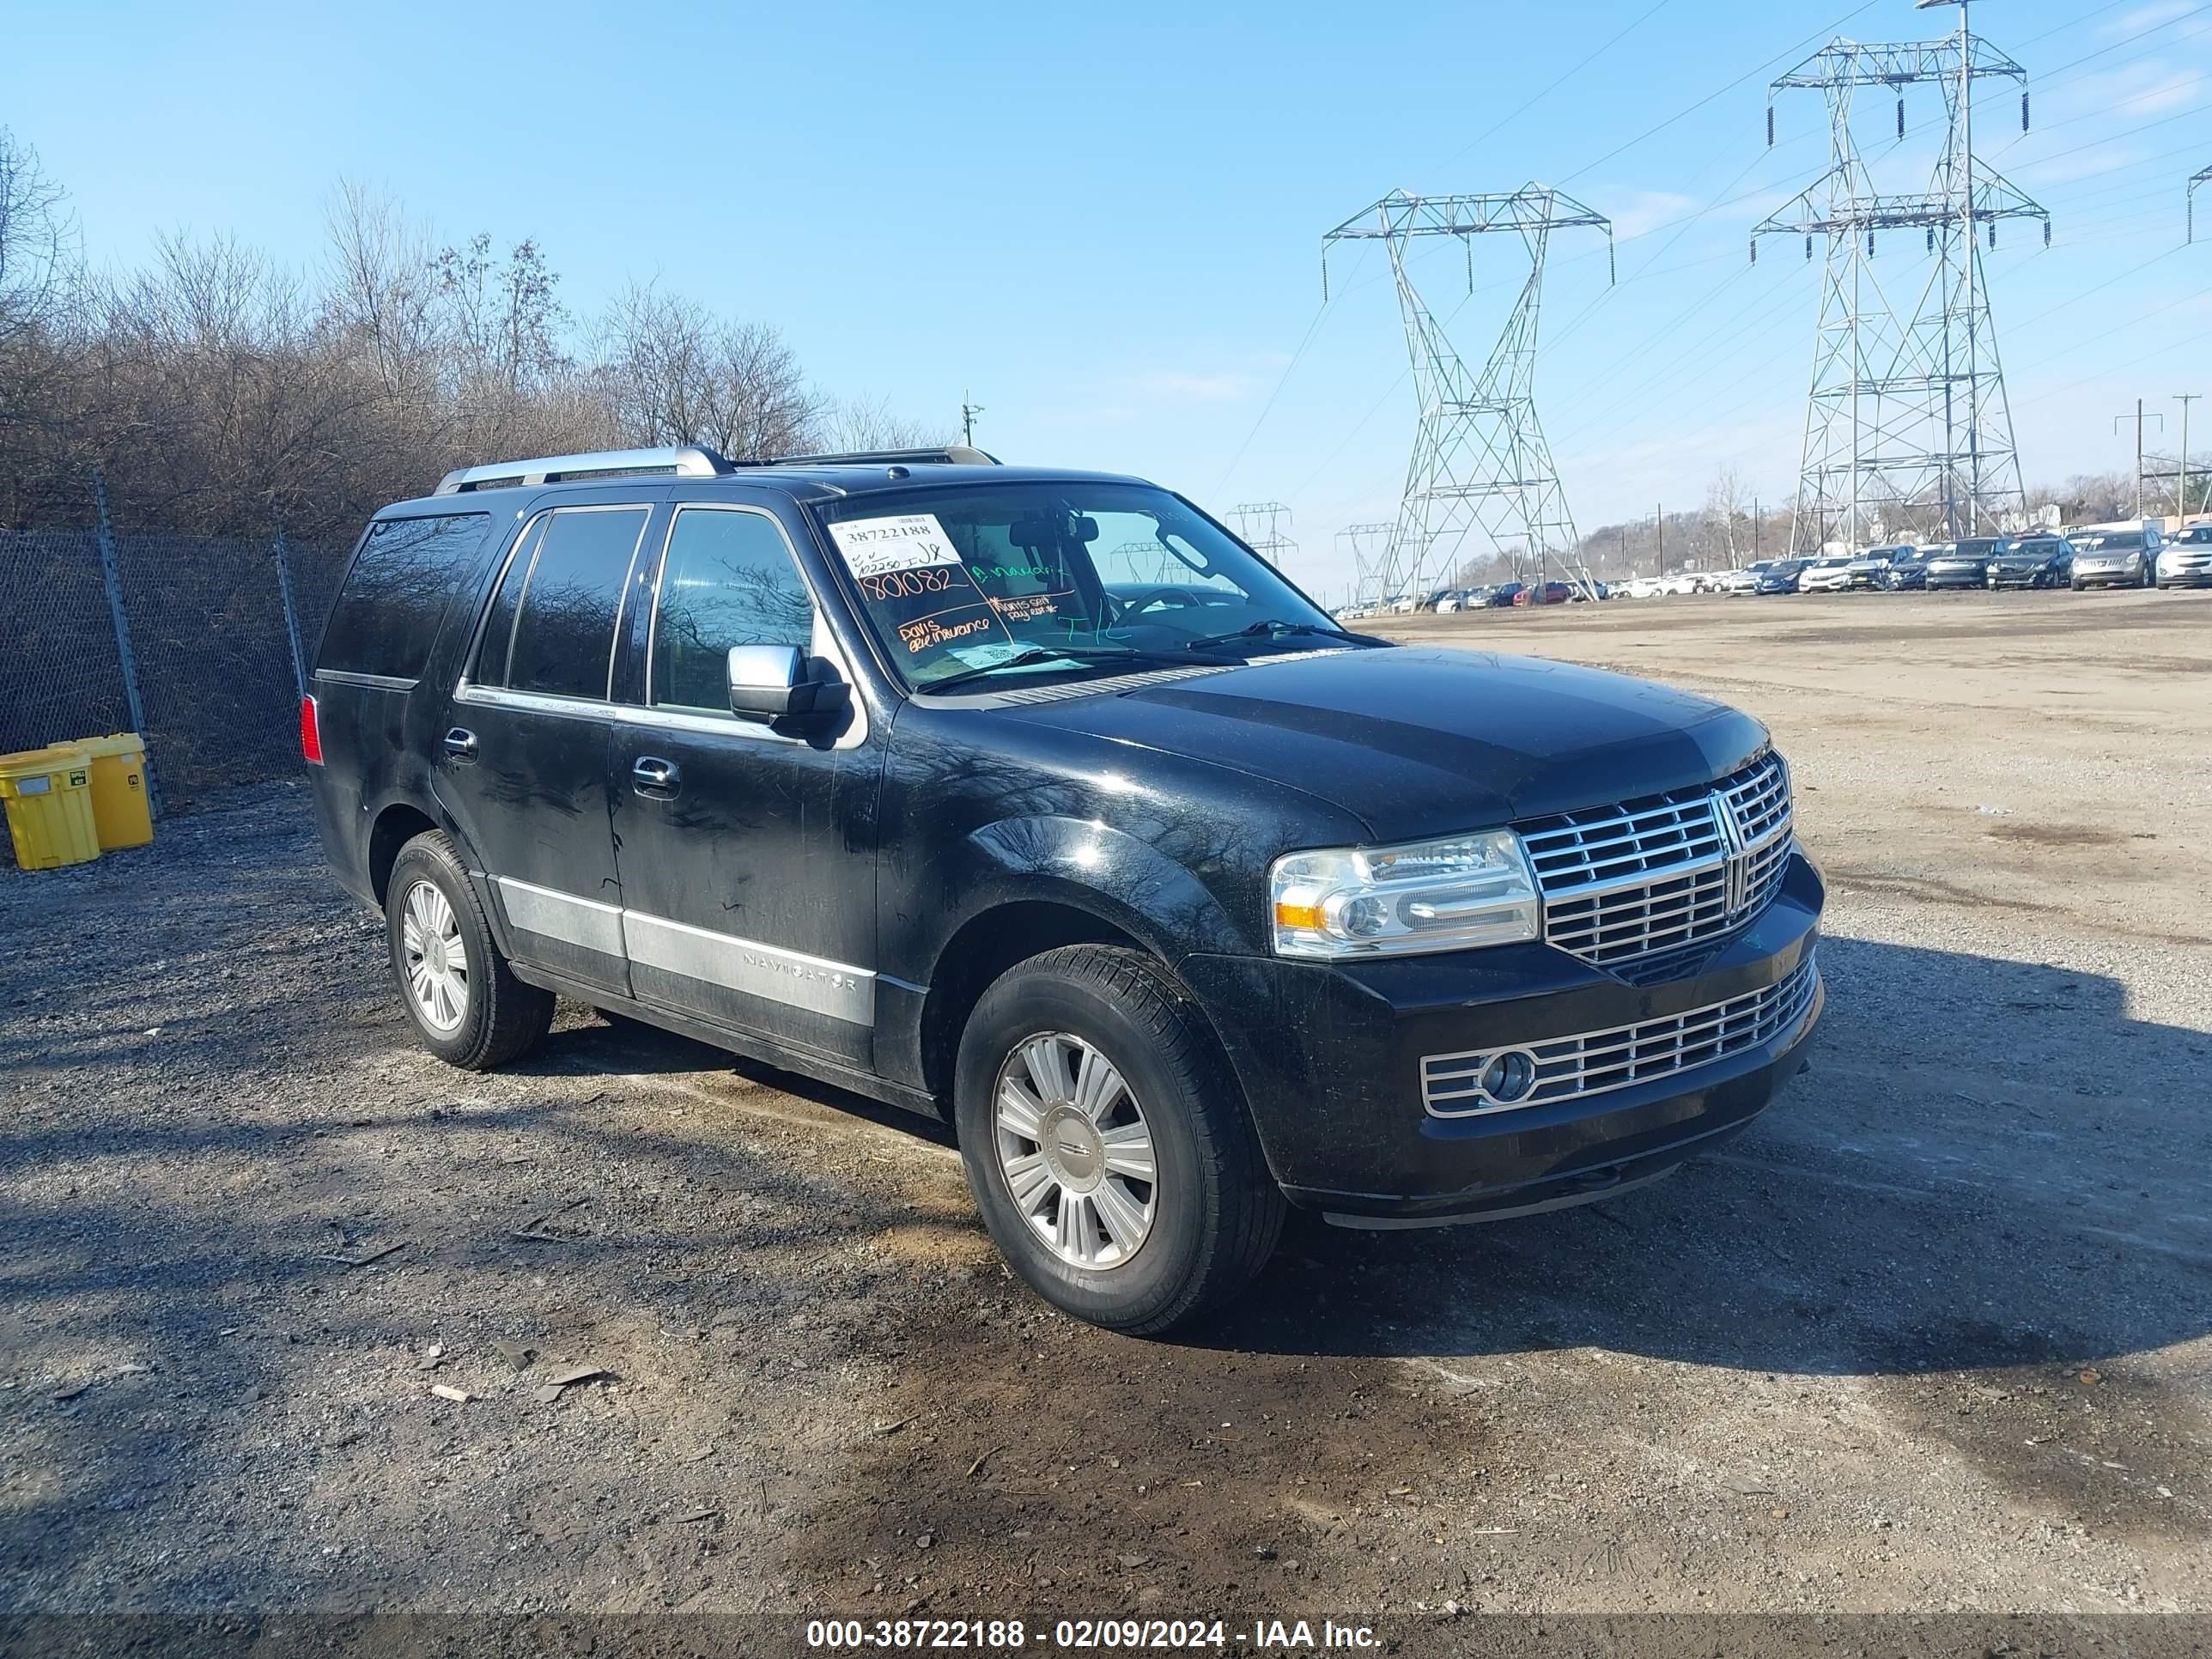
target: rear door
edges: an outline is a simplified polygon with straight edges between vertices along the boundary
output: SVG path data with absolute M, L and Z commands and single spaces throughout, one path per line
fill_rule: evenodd
M 550 507 L 532 514 L 514 542 L 484 614 L 437 758 L 436 792 L 466 836 L 506 923 L 511 954 L 590 986 L 626 993 L 629 982 L 622 933 L 622 898 L 610 822 L 609 752 L 614 719 L 609 698 L 615 639 L 632 572 L 656 507 L 635 495 Z
M 631 982 L 637 998 L 866 1066 L 872 1062 L 875 991 L 875 810 L 882 750 L 858 697 L 843 730 L 811 738 L 785 736 L 729 713 L 726 652 L 736 645 L 793 645 L 846 669 L 795 558 L 785 526 L 768 507 L 720 502 L 678 504 L 665 532 L 648 628 L 633 635 L 646 672 L 615 737 L 612 808 Z

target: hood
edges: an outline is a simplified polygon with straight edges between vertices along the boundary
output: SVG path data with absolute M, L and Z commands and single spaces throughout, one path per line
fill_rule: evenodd
M 1400 647 L 1256 662 L 1195 678 L 1005 709 L 1007 717 L 1200 759 L 1318 797 L 1361 821 L 1376 841 L 1413 839 L 1597 805 L 1708 781 L 1740 768 L 1765 747 L 1766 731 L 1751 716 L 1700 696 L 1643 680 L 1537 658 Z

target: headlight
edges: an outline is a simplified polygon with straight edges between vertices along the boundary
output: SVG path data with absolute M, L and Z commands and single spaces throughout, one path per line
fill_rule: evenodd
M 1271 866 L 1269 883 L 1273 949 L 1280 956 L 1330 959 L 1431 952 L 1532 940 L 1540 937 L 1540 902 L 1533 872 L 1516 835 L 1500 830 L 1391 847 L 1316 850 L 1287 854 Z

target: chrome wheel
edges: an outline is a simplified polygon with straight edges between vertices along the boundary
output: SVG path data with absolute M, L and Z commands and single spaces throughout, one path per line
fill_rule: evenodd
M 443 891 L 434 882 L 418 880 L 405 894 L 401 926 L 404 974 L 418 1016 L 432 1029 L 444 1034 L 458 1030 L 467 1012 L 470 994 L 468 965 L 456 914 Z
M 1117 1068 L 1091 1042 L 1068 1033 L 1048 1033 L 1023 1040 L 1000 1067 L 994 1095 L 995 1144 L 1000 1169 L 1018 1212 L 1046 1247 L 1067 1265 L 1097 1271 L 1122 1266 L 1134 1255 L 1151 1231 L 1157 1208 L 1157 1172 L 1150 1128 L 1136 1098 Z

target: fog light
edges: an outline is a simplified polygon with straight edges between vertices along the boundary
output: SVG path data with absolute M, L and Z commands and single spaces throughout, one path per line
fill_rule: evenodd
M 1480 1084 L 1482 1093 L 1498 1104 L 1515 1104 L 1525 1100 L 1533 1091 L 1538 1076 L 1534 1058 L 1525 1051 L 1510 1050 L 1494 1057 L 1483 1072 Z

